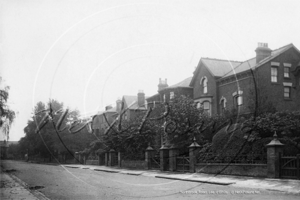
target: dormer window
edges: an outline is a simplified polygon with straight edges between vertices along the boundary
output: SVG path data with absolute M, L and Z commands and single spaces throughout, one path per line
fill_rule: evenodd
M 203 94 L 206 94 L 208 91 L 207 85 L 208 81 L 206 77 L 202 77 L 201 82 L 200 80 L 200 85 L 202 85 L 202 88 Z

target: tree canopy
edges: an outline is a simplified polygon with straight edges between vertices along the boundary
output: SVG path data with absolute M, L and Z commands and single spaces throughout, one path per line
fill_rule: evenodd
M 43 157 L 49 156 L 50 154 L 67 153 L 74 153 L 83 149 L 91 143 L 96 138 L 91 134 L 85 129 L 83 129 L 75 134 L 69 133 L 66 128 L 60 132 L 56 131 L 55 126 L 58 122 L 61 113 L 56 116 L 52 119 L 42 128 L 38 131 L 36 131 L 39 125 L 44 118 L 46 114 L 46 110 L 49 110 L 49 105 L 51 105 L 51 109 L 54 111 L 64 110 L 64 105 L 56 100 L 50 100 L 46 105 L 42 102 L 38 102 L 34 108 L 32 118 L 28 121 L 27 125 L 24 129 L 25 135 L 19 142 L 20 147 L 20 151 L 24 154 L 28 151 L 30 155 L 39 155 Z M 60 127 L 69 127 L 70 123 L 73 121 L 79 120 L 79 111 L 75 110 L 68 112 Z
M 87 154 L 98 149 L 98 153 L 111 149 L 124 152 L 127 157 L 131 159 L 141 159 L 144 155 L 144 151 L 149 145 L 157 151 L 161 148 L 162 145 L 169 146 L 174 145 L 183 153 L 187 152 L 187 148 L 193 141 L 194 136 L 197 142 L 201 144 L 211 141 L 213 136 L 224 121 L 225 117 L 218 116 L 212 117 L 205 113 L 203 109 L 198 109 L 192 99 L 184 96 L 174 97 L 172 101 L 166 104 L 162 103 L 153 108 L 143 111 L 137 110 L 137 114 L 135 118 L 130 120 L 125 120 L 119 121 L 123 116 L 118 116 L 118 122 L 111 125 L 110 130 L 107 134 L 103 135 L 102 139 L 96 142 L 83 152 Z
M 15 113 L 14 111 L 10 109 L 7 102 L 9 97 L 9 91 L 10 87 L 9 86 L 5 86 L 2 80 L 2 77 L 0 77 L 0 128 L 7 138 L 9 138 L 9 133 L 10 127 L 15 118 Z

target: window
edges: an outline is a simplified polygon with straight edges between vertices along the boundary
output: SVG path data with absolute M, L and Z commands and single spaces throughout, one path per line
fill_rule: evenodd
M 220 110 L 221 114 L 224 114 L 226 106 L 226 102 L 225 98 L 223 98 L 220 103 Z
M 284 87 L 284 98 L 291 98 L 291 87 Z
M 201 106 L 200 102 L 196 102 L 196 106 L 198 110 L 199 108 L 200 110 Z
M 174 99 L 174 92 L 170 92 L 170 99 Z
M 278 68 L 276 67 L 271 67 L 271 82 L 277 82 L 278 70 Z
M 123 118 L 125 120 L 127 120 L 128 119 L 127 114 L 128 113 L 124 113 Z
M 207 77 L 203 78 L 202 83 L 203 89 L 203 93 L 206 94 L 207 92 L 207 78 L 205 78 Z
M 203 101 L 203 106 L 204 112 L 207 112 L 205 113 L 210 114 L 210 102 L 206 101 L 204 103 Z
M 243 104 L 243 100 L 242 96 L 236 95 L 234 98 L 234 106 L 237 108 Z
M 290 68 L 288 67 L 284 67 L 284 78 L 290 78 Z

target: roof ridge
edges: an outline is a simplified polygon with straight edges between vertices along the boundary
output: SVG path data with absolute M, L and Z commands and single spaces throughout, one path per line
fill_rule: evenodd
M 254 58 L 251 58 L 242 62 L 242 63 L 238 65 L 234 68 L 229 71 L 222 76 L 225 77 L 227 76 L 225 75 L 229 75 L 228 74 L 236 69 L 242 65 L 243 63 L 248 62 L 252 59 L 256 58 L 257 57 L 252 57 Z M 291 44 L 288 44 L 279 48 L 272 50 L 272 53 L 281 49 L 284 49 L 290 46 L 294 46 L 293 43 L 289 43 Z M 271 55 L 269 56 L 262 60 L 262 61 L 267 59 L 271 56 L 273 55 Z M 255 66 L 259 64 L 258 62 Z
M 272 53 L 273 51 L 277 51 L 278 50 L 286 47 L 291 45 L 294 46 L 293 43 L 288 44 L 286 45 L 273 50 L 272 49 Z
M 229 62 L 227 61 L 233 62 L 237 62 L 242 63 L 242 61 L 229 60 L 227 59 L 228 60 L 223 59 L 213 58 L 205 57 L 200 58 L 203 59 L 207 59 L 221 61 L 225 61 Z
M 244 61 L 240 64 L 235 67 L 226 73 L 220 78 L 223 78 L 224 77 L 232 71 L 233 71 L 243 64 L 243 63 L 248 62 L 251 60 L 257 58 L 255 57 L 248 59 Z

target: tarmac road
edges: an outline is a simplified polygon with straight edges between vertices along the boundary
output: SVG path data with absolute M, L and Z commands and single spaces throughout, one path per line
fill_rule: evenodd
M 290 194 L 274 191 L 268 191 L 263 189 L 256 189 L 236 187 L 229 185 L 226 186 L 192 182 L 163 179 L 149 176 L 140 176 L 91 170 L 76 168 L 67 168 L 59 166 L 29 163 L 18 161 L 0 161 L 4 169 L 28 184 L 32 190 L 37 190 L 50 199 L 99 199 L 103 200 L 108 199 L 281 199 L 299 199 L 299 195 Z

